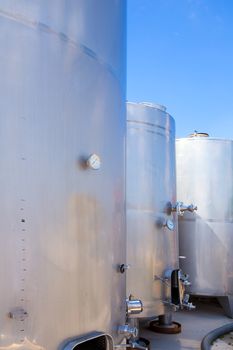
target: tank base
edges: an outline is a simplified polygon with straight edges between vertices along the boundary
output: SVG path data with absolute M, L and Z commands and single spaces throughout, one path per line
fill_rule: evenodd
M 228 296 L 218 297 L 218 300 L 224 311 L 224 312 L 229 318 L 233 318 L 233 296 L 229 295 Z
M 150 330 L 154 332 L 166 334 L 177 334 L 181 332 L 181 324 L 177 322 L 171 321 L 172 322 L 168 324 L 164 324 L 159 321 L 161 320 L 153 320 L 155 321 L 151 321 L 149 325 L 149 330 Z

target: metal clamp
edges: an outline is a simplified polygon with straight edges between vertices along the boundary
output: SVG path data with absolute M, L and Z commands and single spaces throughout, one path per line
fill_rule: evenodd
M 131 327 L 127 324 L 123 325 L 122 325 L 118 327 L 118 334 L 124 335 L 127 338 L 132 337 L 136 338 L 138 335 L 138 329 L 135 327 Z
M 141 300 L 137 299 L 135 299 L 131 294 L 127 300 L 126 298 L 126 312 L 127 316 L 134 314 L 138 314 L 142 312 L 143 310 L 143 304 Z

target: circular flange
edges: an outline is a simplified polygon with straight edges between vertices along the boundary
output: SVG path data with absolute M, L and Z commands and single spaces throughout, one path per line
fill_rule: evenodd
M 155 321 L 151 321 L 149 325 L 149 329 L 154 332 L 166 334 L 177 334 L 181 332 L 181 324 L 177 322 L 173 322 L 169 325 L 164 325 L 160 324 L 158 320 L 153 320 Z

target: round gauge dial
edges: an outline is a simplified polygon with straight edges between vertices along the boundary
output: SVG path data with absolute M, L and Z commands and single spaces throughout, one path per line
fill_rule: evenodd
M 171 220 L 169 218 L 166 222 L 166 225 L 169 230 L 173 231 L 175 227 L 174 224 L 175 223 Z

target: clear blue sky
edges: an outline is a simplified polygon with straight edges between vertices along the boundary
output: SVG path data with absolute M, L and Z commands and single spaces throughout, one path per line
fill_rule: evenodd
M 127 68 L 127 100 L 132 101 L 148 101 L 162 104 L 166 106 L 168 111 L 176 120 L 177 137 L 183 137 L 195 130 L 207 132 L 214 137 L 233 138 L 233 0 L 128 0 L 128 40 L 127 45 L 128 49 Z

